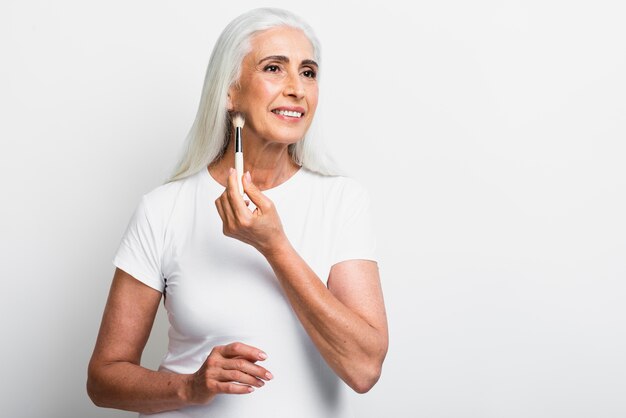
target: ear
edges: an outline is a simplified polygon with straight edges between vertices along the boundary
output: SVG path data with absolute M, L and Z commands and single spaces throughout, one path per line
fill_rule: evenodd
M 227 110 L 230 111 L 235 111 L 235 107 L 234 103 L 236 100 L 236 96 L 235 87 L 231 86 L 228 91 L 227 98 Z
M 229 90 L 227 97 L 227 109 L 228 111 L 232 111 L 234 110 L 234 106 L 233 105 L 231 95 Z

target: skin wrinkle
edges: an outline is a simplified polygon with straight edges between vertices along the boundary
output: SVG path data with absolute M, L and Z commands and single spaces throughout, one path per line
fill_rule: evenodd
M 288 57 L 281 55 L 273 55 L 264 58 L 259 61 L 258 64 L 259 65 L 266 61 L 271 61 L 271 60 L 283 62 L 285 63 L 289 63 L 290 61 Z M 307 66 L 305 65 L 314 66 L 318 70 L 319 66 L 314 60 L 308 59 L 306 59 L 301 61 L 301 66 Z
M 314 60 L 313 47 L 301 30 L 285 27 L 276 27 L 255 35 L 251 41 L 251 52 L 245 57 L 241 67 L 241 74 L 238 84 L 229 90 L 229 110 L 243 112 L 246 120 L 243 130 L 244 166 L 246 171 L 250 171 L 254 183 L 262 190 L 273 188 L 289 179 L 299 168 L 292 160 L 287 147 L 303 138 L 311 123 L 317 106 L 319 93 L 316 79 L 303 76 L 302 71 L 308 69 L 317 70 L 301 63 Z M 234 154 L 234 142 L 231 137 L 223 158 L 210 166 L 209 172 L 221 184 L 225 187 L 229 169 L 233 163 L 229 157 Z M 289 107 L 303 107 L 305 114 L 298 120 L 282 121 L 272 110 L 282 106 Z M 273 62 L 280 68 L 277 72 L 265 71 L 268 62 Z M 273 56 L 280 59 L 277 61 L 271 61 Z M 266 65 L 259 65 L 262 60 Z

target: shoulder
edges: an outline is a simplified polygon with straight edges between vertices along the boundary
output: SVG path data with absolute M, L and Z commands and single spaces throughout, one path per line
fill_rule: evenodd
M 350 177 L 341 175 L 324 175 L 302 168 L 305 181 L 309 183 L 309 185 L 320 188 L 327 197 L 335 197 L 343 201 L 352 199 L 365 200 L 369 200 L 369 193 L 366 187 L 360 182 Z
M 302 176 L 307 182 L 319 185 L 330 191 L 367 193 L 367 191 L 363 184 L 355 179 L 344 175 L 324 175 L 307 169 L 303 167 L 302 169 Z
M 162 222 L 167 221 L 176 206 L 182 202 L 185 202 L 189 199 L 181 199 L 181 196 L 196 189 L 195 185 L 198 181 L 199 174 L 195 174 L 185 178 L 160 185 L 142 196 L 140 206 L 149 218 Z

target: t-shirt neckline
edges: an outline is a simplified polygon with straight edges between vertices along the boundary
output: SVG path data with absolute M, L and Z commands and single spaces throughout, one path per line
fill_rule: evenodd
M 294 183 L 300 176 L 303 171 L 305 171 L 304 167 L 301 166 L 293 175 L 283 182 L 278 185 L 273 187 L 269 189 L 262 190 L 262 193 L 269 193 L 271 194 L 289 187 L 289 185 Z M 224 188 L 210 173 L 207 166 L 204 170 L 204 176 L 209 183 L 215 186 L 220 188 Z

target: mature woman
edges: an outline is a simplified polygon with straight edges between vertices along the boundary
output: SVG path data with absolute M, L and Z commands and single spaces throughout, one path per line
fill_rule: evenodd
M 166 417 L 349 417 L 342 381 L 358 393 L 367 392 L 378 380 L 387 348 L 387 325 L 369 221 L 368 195 L 355 181 L 329 173 L 307 132 L 314 117 L 318 100 L 319 45 L 310 27 L 288 11 L 260 8 L 236 18 L 222 33 L 211 56 L 197 117 L 189 136 L 187 150 L 172 181 L 144 196 L 127 229 L 114 260 L 116 270 L 89 369 L 88 394 L 97 405 Z M 162 297 L 170 322 L 168 351 L 157 372 L 140 367 L 140 359 Z M 240 195 L 235 170 L 231 115 L 240 111 L 246 119 L 243 131 L 246 171 L 242 181 L 247 198 Z

